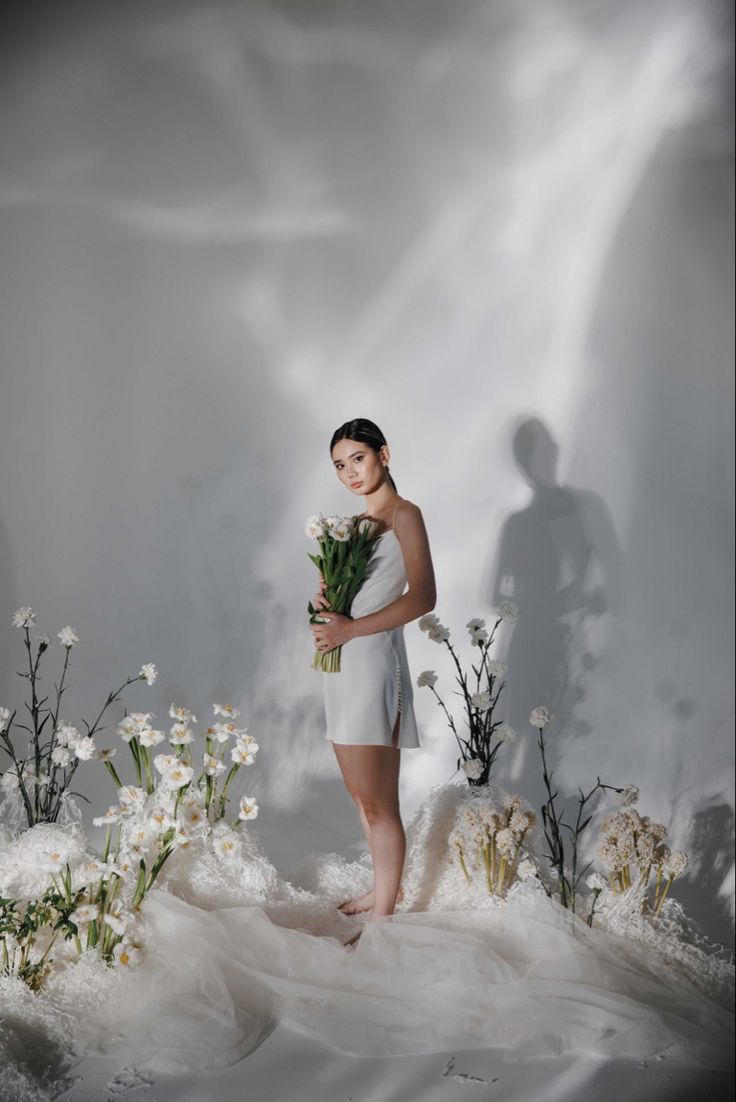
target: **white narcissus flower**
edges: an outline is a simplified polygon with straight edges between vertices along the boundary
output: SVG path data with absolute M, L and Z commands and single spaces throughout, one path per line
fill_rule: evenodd
M 508 600 L 503 600 L 498 604 L 496 611 L 499 618 L 510 623 L 515 623 L 518 618 L 518 607 L 515 603 Z
M 157 806 L 152 809 L 149 816 L 149 825 L 159 833 L 163 833 L 175 824 L 176 820 L 168 809 L 161 806 Z
M 172 702 L 170 706 L 169 713 L 170 717 L 174 719 L 179 723 L 190 725 L 197 722 L 196 717 L 188 709 L 176 705 Z
M 150 747 L 157 745 L 165 739 L 165 736 L 163 732 L 159 730 L 148 728 L 146 728 L 140 732 L 139 739 L 141 746 Z
M 0 707 L 0 732 L 4 732 L 7 726 L 10 719 L 11 713 L 9 709 L 5 707 Z
M 231 757 L 232 761 L 238 764 L 251 764 L 255 761 L 255 756 L 252 750 L 252 747 L 245 743 L 237 742 L 235 746 L 231 749 Z
M 174 788 L 179 788 L 191 782 L 194 772 L 192 768 L 181 763 L 179 763 L 167 771 L 162 778 L 164 784 L 169 787 Z
M 90 760 L 95 756 L 97 749 L 94 739 L 88 736 L 84 736 L 79 738 L 73 747 L 74 752 L 79 760 Z
M 513 742 L 516 737 L 516 732 L 508 723 L 503 723 L 495 730 L 495 735 L 498 742 Z
M 482 759 L 475 757 L 465 760 L 462 767 L 468 779 L 477 779 L 483 774 L 483 763 Z
M 176 765 L 179 760 L 176 755 L 168 754 L 159 754 L 154 757 L 153 763 L 156 770 L 162 774 Z
M 35 626 L 35 614 L 33 610 L 30 606 L 23 606 L 15 611 L 13 615 L 13 626 L 20 628 Z
M 607 884 L 604 878 L 599 874 L 594 872 L 589 875 L 586 880 L 586 886 L 592 890 L 601 891 L 607 889 Z
M 137 968 L 142 958 L 142 945 L 137 942 L 128 942 L 124 941 L 119 943 L 114 947 L 113 952 L 115 966 L 119 968 Z
M 258 816 L 259 807 L 258 803 L 253 797 L 247 796 L 243 796 L 240 801 L 238 818 L 242 820 L 248 820 L 253 819 Z
M 79 642 L 79 637 L 76 631 L 71 626 L 67 625 L 61 631 L 57 633 L 61 645 L 65 647 L 70 648 Z
M 234 857 L 238 854 L 241 845 L 240 840 L 233 831 L 223 832 L 213 833 L 213 848 L 216 854 L 221 858 L 225 859 Z
M 104 762 L 110 760 L 117 752 L 117 748 L 98 748 L 95 754 L 96 759 Z
M 181 820 L 187 828 L 192 829 L 204 827 L 207 823 L 207 819 L 204 808 L 194 804 L 184 806 L 180 813 Z
M 482 691 L 471 694 L 470 701 L 472 706 L 482 712 L 486 711 L 490 708 L 492 700 L 491 694 L 487 691 Z
M 235 724 L 219 722 L 211 726 L 206 729 L 206 734 L 220 743 L 226 742 L 238 729 Z
M 140 679 L 145 679 L 149 686 L 153 684 L 157 678 L 158 672 L 156 665 L 152 663 L 146 663 L 141 668 L 138 675 Z
M 240 710 L 229 704 L 223 705 L 217 704 L 213 704 L 213 708 L 214 714 L 221 714 L 230 719 L 236 718 L 240 714 Z
M 106 913 L 104 916 L 104 922 L 111 927 L 116 934 L 120 935 L 124 934 L 128 921 L 128 917 L 112 913 Z
M 433 687 L 439 678 L 433 670 L 425 670 L 420 673 L 416 680 L 417 687 Z
M 98 904 L 82 903 L 69 916 L 71 921 L 78 926 L 85 927 L 97 918 L 99 913 L 99 908 Z
M 110 824 L 122 821 L 122 816 L 120 808 L 113 804 L 104 815 L 93 818 L 93 824 L 98 826 Z
M 321 514 L 315 514 L 308 517 L 305 523 L 305 533 L 308 538 L 316 541 L 323 537 L 325 533 L 325 524 L 324 519 Z
M 619 799 L 621 806 L 625 807 L 635 804 L 639 798 L 639 790 L 637 786 L 629 784 L 623 787 L 619 792 Z
M 175 746 L 183 746 L 191 743 L 194 737 L 192 733 L 185 723 L 176 723 L 170 728 L 169 737 L 169 742 Z
M 130 785 L 125 785 L 117 789 L 118 801 L 122 809 L 129 812 L 137 811 L 144 805 L 146 798 L 146 794 L 141 787 Z
M 225 771 L 225 763 L 217 757 L 204 751 L 203 755 L 204 771 L 209 776 L 215 776 Z
M 124 741 L 129 742 L 135 736 L 139 736 L 142 730 L 146 728 L 149 720 L 153 717 L 153 713 L 139 713 L 135 712 L 128 715 L 119 723 L 117 729 Z
M 65 746 L 56 746 L 51 753 L 51 760 L 54 765 L 61 767 L 65 767 L 69 765 L 72 760 L 73 756 L 72 752 Z
M 540 706 L 532 710 L 529 717 L 529 721 L 532 726 L 541 729 L 545 728 L 553 718 L 546 707 Z

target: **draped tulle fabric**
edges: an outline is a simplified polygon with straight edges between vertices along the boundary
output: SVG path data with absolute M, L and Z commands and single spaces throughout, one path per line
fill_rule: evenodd
M 142 1068 L 181 1074 L 229 1065 L 254 1050 L 279 1022 L 342 1052 L 363 1056 L 431 1053 L 456 1049 L 503 1048 L 511 1060 L 575 1050 L 608 1056 L 644 1059 L 662 1053 L 670 1060 L 716 1068 L 730 1065 L 733 1029 L 733 962 L 706 952 L 690 938 L 682 907 L 668 899 L 657 930 L 651 921 L 603 910 L 591 926 L 547 895 L 538 880 L 514 884 L 504 901 L 489 895 L 481 876 L 468 883 L 447 849 L 447 835 L 468 789 L 449 784 L 434 790 L 407 826 L 407 855 L 403 883 L 406 899 L 394 915 L 369 924 L 363 916 L 347 918 L 336 909 L 336 902 L 371 885 L 370 859 L 349 863 L 337 854 L 310 854 L 288 879 L 280 876 L 249 835 L 236 862 L 224 863 L 211 852 L 174 854 L 143 905 L 145 957 L 135 971 L 112 971 L 90 953 L 78 961 L 72 954 L 48 980 L 42 997 L 32 996 L 20 981 L 0 978 L 4 1034 L 0 1038 L 0 1055 L 9 1067 L 21 1052 L 27 1065 L 30 1037 L 47 1066 L 53 1046 L 115 1055 Z M 7 844 L 5 866 L 0 852 L 0 882 L 18 892 L 17 856 Z M 362 924 L 364 930 L 354 949 L 346 949 L 342 942 Z

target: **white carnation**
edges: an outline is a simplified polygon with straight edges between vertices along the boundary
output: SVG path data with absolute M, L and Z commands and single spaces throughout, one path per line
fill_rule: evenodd
M 71 626 L 67 625 L 61 631 L 57 633 L 61 645 L 65 647 L 70 648 L 79 642 L 79 637 L 75 630 Z
M 147 663 L 142 666 L 139 672 L 138 678 L 145 679 L 149 686 L 153 684 L 157 678 L 158 672 L 156 665 L 152 663 Z
M 33 610 L 30 606 L 23 606 L 15 611 L 13 615 L 13 626 L 20 628 L 25 628 L 35 626 L 35 614 Z
M 530 714 L 529 719 L 530 724 L 535 727 L 540 729 L 546 727 L 552 719 L 552 717 L 547 708 L 540 706 L 534 709 Z
M 494 659 L 489 662 L 488 667 L 492 676 L 501 676 L 506 672 L 507 668 L 506 663 L 498 659 Z
M 51 753 L 51 760 L 53 764 L 60 767 L 65 767 L 72 761 L 73 754 L 66 746 L 56 746 Z
M 463 766 L 462 767 L 468 779 L 477 779 L 482 775 L 484 767 L 482 759 L 474 757 L 463 762 Z
M 517 867 L 516 874 L 519 880 L 523 882 L 531 881 L 537 877 L 537 869 L 531 860 L 525 858 L 520 861 Z
M 513 742 L 516 737 L 516 732 L 509 724 L 503 723 L 495 730 L 495 736 L 498 742 Z
M 73 747 L 74 752 L 79 760 L 90 760 L 95 756 L 97 748 L 93 738 L 87 736 L 80 737 Z
M 499 618 L 507 622 L 513 623 L 517 621 L 518 617 L 518 608 L 516 604 L 508 600 L 504 600 L 499 603 L 496 610 Z
M 7 726 L 10 719 L 11 713 L 9 709 L 5 707 L 0 707 L 0 732 L 4 732 Z
M 439 678 L 433 670 L 425 670 L 420 673 L 416 680 L 417 687 L 433 687 Z
M 487 691 L 482 691 L 471 694 L 470 701 L 472 706 L 482 712 L 486 711 L 491 707 L 492 699 L 491 694 Z

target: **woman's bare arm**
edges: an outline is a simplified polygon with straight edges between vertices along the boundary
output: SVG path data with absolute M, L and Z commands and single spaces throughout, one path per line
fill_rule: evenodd
M 395 512 L 394 527 L 403 557 L 408 584 L 408 591 L 378 611 L 353 619 L 352 637 L 365 636 L 401 626 L 418 618 L 432 610 L 436 603 L 436 587 L 429 543 L 423 518 L 420 508 L 411 502 L 400 502 Z

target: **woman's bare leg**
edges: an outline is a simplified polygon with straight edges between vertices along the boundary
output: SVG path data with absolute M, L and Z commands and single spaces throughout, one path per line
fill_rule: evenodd
M 406 841 L 399 808 L 398 783 L 400 764 L 400 749 L 378 745 L 349 745 L 333 743 L 346 784 L 358 807 L 370 845 L 374 870 L 374 882 L 371 921 L 393 913 L 398 896 L 405 857 Z M 370 893 L 360 899 L 367 901 Z

